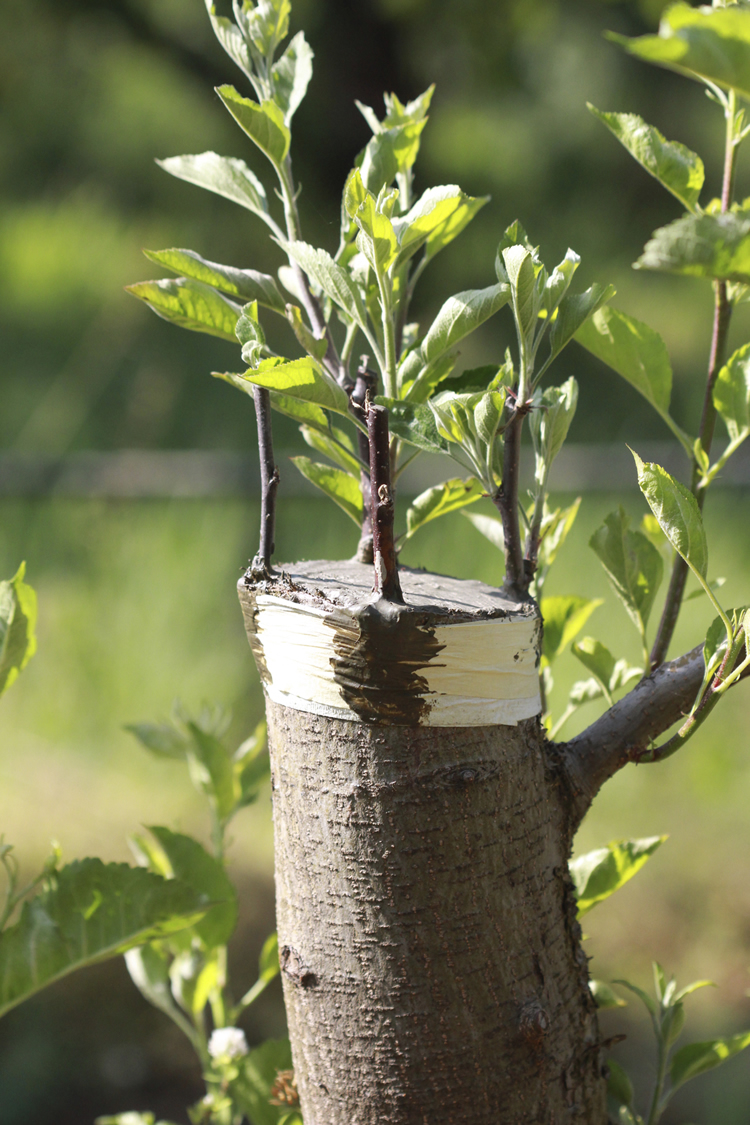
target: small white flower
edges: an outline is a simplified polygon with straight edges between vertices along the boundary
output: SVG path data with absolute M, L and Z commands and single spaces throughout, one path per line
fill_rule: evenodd
M 222 1057 L 231 1059 L 240 1058 L 248 1053 L 248 1047 L 245 1035 L 241 1029 L 232 1027 L 225 1027 L 213 1031 L 208 1044 L 208 1051 L 212 1058 L 217 1059 Z

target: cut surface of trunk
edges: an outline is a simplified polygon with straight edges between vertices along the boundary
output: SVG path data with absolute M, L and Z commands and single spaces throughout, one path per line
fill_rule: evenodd
M 396 612 L 367 601 L 371 570 L 356 564 L 299 564 L 280 582 L 239 586 L 251 643 L 266 687 L 272 770 L 278 927 L 282 976 L 295 1067 L 305 1125 L 605 1125 L 601 1046 L 567 866 L 570 838 L 567 791 L 535 713 L 505 723 L 450 725 L 432 698 L 435 683 L 466 696 L 450 645 L 460 636 L 461 660 L 479 661 L 469 633 L 440 633 L 447 624 L 483 625 L 497 644 L 497 629 L 525 622 L 535 630 L 536 607 L 509 603 L 490 587 L 401 570 L 406 605 Z M 274 693 L 264 653 L 272 648 L 271 623 L 258 627 L 262 598 L 280 599 L 336 617 L 338 632 L 347 613 L 363 628 L 350 630 L 347 664 L 349 681 L 360 671 L 367 691 L 357 694 L 350 681 L 341 708 L 321 685 L 299 673 L 300 694 Z M 511 653 L 508 674 L 511 714 L 525 708 Z M 377 667 L 369 666 L 362 653 L 377 642 Z M 391 697 L 378 709 L 378 691 Z M 481 716 L 479 705 L 462 713 Z M 373 629 L 373 614 L 386 620 Z

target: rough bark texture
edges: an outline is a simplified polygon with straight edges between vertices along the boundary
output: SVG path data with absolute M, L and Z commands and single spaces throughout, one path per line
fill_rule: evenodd
M 603 1125 L 606 1120 L 602 1051 L 567 865 L 571 831 L 568 785 L 550 757 L 538 718 L 510 726 L 455 728 L 347 721 L 294 709 L 267 701 L 272 769 L 278 924 L 282 974 L 293 1054 L 305 1125 Z

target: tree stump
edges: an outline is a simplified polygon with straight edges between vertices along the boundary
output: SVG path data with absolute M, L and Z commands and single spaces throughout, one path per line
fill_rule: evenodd
M 291 1043 L 305 1125 L 604 1125 L 605 1089 L 597 1021 L 567 865 L 572 831 L 566 775 L 541 729 L 538 669 L 541 623 L 534 602 L 514 603 L 490 586 L 400 568 L 404 606 L 373 598 L 371 568 L 354 561 L 297 563 L 270 580 L 241 579 L 239 592 L 249 638 L 266 693 L 273 792 L 277 911 L 281 967 Z

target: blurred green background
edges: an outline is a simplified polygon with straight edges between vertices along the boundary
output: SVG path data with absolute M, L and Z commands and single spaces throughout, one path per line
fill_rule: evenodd
M 251 406 L 207 372 L 236 365 L 236 352 L 218 340 L 176 331 L 123 293 L 123 284 L 155 275 L 140 247 L 187 246 L 214 260 L 272 271 L 281 261 L 253 216 L 162 173 L 152 158 L 213 149 L 265 170 L 210 90 L 214 84 L 243 81 L 212 37 L 201 0 L 3 0 L 0 45 L 0 314 L 2 396 L 0 452 L 32 455 L 129 448 L 253 451 Z M 449 181 L 494 199 L 423 280 L 415 312 L 428 317 L 451 291 L 492 282 L 495 244 L 502 229 L 518 215 L 550 265 L 571 245 L 582 255 L 580 282 L 614 281 L 619 306 L 662 331 L 674 361 L 676 418 L 694 429 L 710 332 L 710 290 L 697 282 L 633 273 L 630 267 L 652 229 L 676 216 L 674 204 L 585 111 L 586 99 L 605 109 L 632 110 L 703 154 L 710 194 L 719 190 L 722 125 L 717 111 L 689 81 L 629 61 L 601 37 L 606 27 L 636 35 L 656 27 L 662 0 L 357 0 L 294 0 L 293 30 L 303 26 L 317 56 L 309 98 L 295 117 L 293 148 L 305 237 L 332 249 L 337 241 L 340 185 L 369 132 L 352 100 L 380 107 L 384 88 L 408 99 L 437 81 L 416 187 Z M 191 708 L 213 699 L 233 708 L 232 735 L 239 741 L 261 716 L 262 698 L 233 590 L 242 566 L 255 547 L 258 513 L 252 499 L 119 501 L 0 496 L 0 575 L 11 575 L 23 557 L 40 600 L 39 653 L 0 706 L 0 832 L 16 844 L 25 870 L 34 870 L 55 836 L 69 859 L 86 853 L 127 860 L 126 836 L 144 823 L 165 823 L 205 835 L 204 812 L 178 765 L 150 760 L 122 730 L 124 722 L 166 716 L 175 697 Z M 630 886 L 586 919 L 594 974 L 647 984 L 653 956 L 683 981 L 710 975 L 719 985 L 694 997 L 687 1037 L 701 1038 L 750 1026 L 750 744 L 747 686 L 738 689 L 682 756 L 657 767 L 629 767 L 607 786 L 581 830 L 578 849 L 593 848 L 614 837 L 670 832 L 670 841 Z M 0 1125 L 85 1125 L 98 1113 L 141 1107 L 186 1123 L 184 1105 L 200 1093 L 199 1074 L 164 1019 L 141 1001 L 118 962 L 64 981 L 0 1022 Z M 637 640 L 585 542 L 604 515 L 622 501 L 638 520 L 645 507 L 633 493 L 588 496 L 547 592 L 608 597 L 585 630 L 637 662 Z M 662 424 L 630 389 L 572 346 L 557 367 L 557 382 L 575 373 L 582 391 L 572 442 L 664 440 Z M 273 925 L 270 803 L 267 796 L 237 821 L 230 862 L 243 892 L 243 915 L 233 954 L 240 987 L 250 981 L 261 941 Z M 355 528 L 332 505 L 282 495 L 276 557 L 346 557 L 355 547 Z M 404 551 L 405 562 L 496 583 L 500 560 L 465 520 L 457 516 L 429 525 Z M 727 575 L 725 605 L 745 602 L 750 581 L 750 496 L 727 488 L 708 502 L 714 574 Z M 750 1064 L 743 1056 L 675 1101 L 669 1124 L 746 1125 L 750 1112 Z M 616 1056 L 647 1082 L 650 1054 L 645 1021 L 632 1005 L 604 1018 L 605 1035 L 629 1034 Z M 464 353 L 465 366 L 493 359 L 510 339 L 510 317 L 499 316 Z M 284 1028 L 278 991 L 248 1017 L 253 1042 Z M 675 653 L 697 642 L 711 614 L 696 601 L 674 644 Z M 555 666 L 558 714 L 576 672 L 569 657 Z M 277 438 L 284 451 L 300 440 L 282 423 Z M 739 166 L 739 195 L 750 191 L 745 158 Z M 737 342 L 750 333 L 746 314 L 733 326 Z

